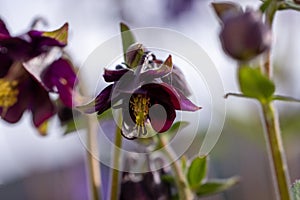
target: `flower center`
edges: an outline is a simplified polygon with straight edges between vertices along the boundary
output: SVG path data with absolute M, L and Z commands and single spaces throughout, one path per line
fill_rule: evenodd
M 150 98 L 145 95 L 139 94 L 134 96 L 133 96 L 130 101 L 130 107 L 132 110 L 135 117 L 135 125 L 134 129 L 136 129 L 139 135 L 143 134 L 144 136 L 147 132 L 146 127 L 145 128 L 145 123 L 147 119 L 149 112 L 150 102 Z
M 17 101 L 17 96 L 19 93 L 18 89 L 16 87 L 18 84 L 18 82 L 14 80 L 15 81 L 8 81 L 4 79 L 0 79 L 0 107 L 4 108 L 3 109 L 2 112 L 2 116 L 4 116 L 8 108 L 14 105 Z

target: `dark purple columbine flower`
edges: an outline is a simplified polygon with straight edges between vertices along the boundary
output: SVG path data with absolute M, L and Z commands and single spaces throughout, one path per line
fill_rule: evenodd
M 45 66 L 36 66 L 35 70 L 40 72 L 39 76 L 35 75 L 24 66 L 32 60 L 47 55 L 55 48 L 60 49 L 67 45 L 67 40 L 68 24 L 66 24 L 56 31 L 48 32 L 44 32 L 32 30 L 22 35 L 15 37 L 10 35 L 3 21 L 0 19 L 0 112 L 1 118 L 10 123 L 16 123 L 22 116 L 25 110 L 29 110 L 32 112 L 33 122 L 42 134 L 45 134 L 45 126 L 48 119 L 55 114 L 56 110 L 54 105 L 49 96 L 49 92 L 58 92 L 61 100 L 68 107 L 72 107 L 72 90 L 74 86 L 76 76 L 71 63 L 66 59 L 62 58 L 60 54 L 55 56 L 55 58 Z
M 145 52 L 142 57 L 139 63 L 135 69 L 117 67 L 117 70 L 113 70 L 105 69 L 103 76 L 106 82 L 114 82 L 112 84 L 103 89 L 93 102 L 87 105 L 79 107 L 86 113 L 92 113 L 97 112 L 99 115 L 112 106 L 115 108 L 121 108 L 123 118 L 122 133 L 126 138 L 131 139 L 144 136 L 147 134 L 147 125 L 151 125 L 154 130 L 159 133 L 167 131 L 171 126 L 176 116 L 175 110 L 191 111 L 195 111 L 201 108 L 192 103 L 183 93 L 179 88 L 174 87 L 170 84 L 163 81 L 162 78 L 166 78 L 172 74 L 173 68 L 172 59 L 170 55 L 164 62 L 158 61 L 151 52 Z
M 255 11 L 251 9 L 247 9 L 244 13 L 239 5 L 232 3 L 214 3 L 213 6 L 217 15 L 220 19 L 222 23 L 222 27 L 220 35 L 221 44 L 225 53 L 235 59 L 242 61 L 247 61 L 253 58 L 262 53 L 270 48 L 271 44 L 271 31 L 268 25 L 263 23 L 261 14 L 259 11 Z

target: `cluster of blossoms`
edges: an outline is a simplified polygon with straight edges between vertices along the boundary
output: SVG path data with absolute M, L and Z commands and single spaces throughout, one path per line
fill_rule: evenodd
M 176 116 L 175 110 L 191 111 L 195 111 L 201 108 L 191 102 L 186 96 L 189 94 L 183 74 L 177 67 L 173 66 L 171 55 L 164 61 L 157 59 L 155 55 L 149 51 L 141 44 L 133 44 L 128 49 L 126 53 L 126 64 L 117 66 L 115 70 L 105 69 L 103 76 L 105 81 L 113 82 L 97 95 L 93 102 L 80 108 L 86 113 L 96 113 L 101 114 L 110 107 L 122 109 L 122 115 L 123 119 L 122 126 L 122 135 L 128 139 L 146 136 L 148 128 L 152 128 L 158 133 L 167 131 L 171 126 Z
M 73 66 L 70 61 L 62 56 L 62 49 L 67 45 L 68 29 L 68 24 L 64 24 L 61 28 L 50 32 L 31 30 L 18 36 L 11 36 L 4 22 L 0 18 L 0 114 L 2 119 L 10 123 L 14 123 L 19 121 L 25 111 L 28 110 L 32 113 L 33 122 L 41 134 L 46 134 L 47 120 L 57 112 L 57 108 L 54 100 L 50 98 L 49 93 L 59 93 L 59 98 L 65 107 L 72 107 L 72 98 L 73 90 L 76 80 L 76 75 Z

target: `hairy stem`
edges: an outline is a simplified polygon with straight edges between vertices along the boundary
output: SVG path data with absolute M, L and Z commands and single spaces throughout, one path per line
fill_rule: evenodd
M 268 146 L 269 156 L 270 163 L 273 171 L 273 177 L 275 182 L 274 184 L 278 191 L 279 196 L 281 200 L 290 200 L 291 198 L 289 187 L 289 182 L 290 184 L 288 169 L 283 147 L 281 133 L 279 125 L 279 120 L 276 114 L 273 102 L 268 102 L 266 103 L 261 103 L 262 108 L 263 112 L 263 120 L 265 127 L 265 133 L 266 141 Z M 272 28 L 273 23 L 276 12 L 278 8 L 277 0 L 271 0 L 271 1 L 266 11 L 266 23 Z M 264 70 L 268 78 L 272 78 L 271 50 L 267 51 L 267 57 L 264 64 Z
M 194 196 L 188 185 L 185 174 L 184 173 L 179 163 L 176 159 L 175 153 L 174 153 L 172 149 L 168 147 L 166 140 L 163 136 L 158 136 L 158 138 L 160 145 L 161 148 L 164 148 L 164 152 L 165 154 L 172 163 L 171 166 L 172 170 L 174 173 L 175 177 L 175 181 L 176 185 L 179 195 L 179 199 L 182 200 L 193 200 L 194 198 Z
M 289 185 L 290 182 L 286 160 L 283 147 L 281 135 L 280 131 L 278 118 L 275 112 L 274 108 L 273 103 L 262 104 L 263 115 L 263 119 L 265 127 L 265 132 L 266 140 L 268 144 L 269 152 L 269 157 L 273 171 L 274 175 L 273 177 L 281 200 L 291 200 Z
M 120 150 L 122 146 L 122 139 L 121 130 L 118 125 L 117 127 L 116 125 L 115 139 L 114 144 L 115 146 L 113 154 L 113 163 L 111 175 L 111 179 L 110 184 L 111 182 L 110 191 L 110 199 L 113 200 L 118 200 L 119 198 L 119 170 L 121 153 Z M 118 124 L 120 125 L 122 120 L 119 116 L 119 120 Z M 120 116 L 122 115 L 118 115 Z
M 100 168 L 99 161 L 97 160 L 99 152 L 98 153 L 97 133 L 97 125 L 98 123 L 96 119 L 92 116 L 87 116 L 88 120 L 87 139 L 87 149 L 88 149 L 87 153 L 88 171 L 90 186 L 90 195 L 92 200 L 100 200 L 100 184 L 101 186 L 100 177 Z

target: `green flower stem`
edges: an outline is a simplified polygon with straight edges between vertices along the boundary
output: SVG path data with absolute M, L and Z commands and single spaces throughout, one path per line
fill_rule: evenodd
M 277 0 L 271 0 L 266 10 L 266 19 L 265 23 L 271 27 L 272 28 L 273 23 L 275 15 L 276 12 L 278 7 L 277 6 Z M 264 64 L 264 68 L 265 72 L 270 79 L 272 73 L 271 58 L 271 50 L 268 50 L 266 53 L 267 58 Z
M 289 176 L 288 169 L 281 137 L 281 133 L 279 125 L 279 120 L 275 112 L 274 104 L 271 102 L 261 103 L 263 114 L 263 119 L 265 127 L 265 136 L 269 151 L 269 157 L 271 165 L 273 169 L 274 177 L 276 183 L 276 187 L 278 190 L 279 196 L 281 200 L 290 200 L 291 196 L 289 186 L 290 181 Z M 272 29 L 273 22 L 276 12 L 278 8 L 278 0 L 272 0 L 271 1 L 266 11 L 266 22 Z M 271 53 L 270 50 L 267 53 L 267 57 L 264 66 L 265 72 L 270 79 L 272 76 Z
M 171 166 L 172 170 L 174 173 L 175 177 L 175 181 L 178 191 L 180 200 L 193 200 L 194 198 L 194 196 L 188 185 L 185 174 L 182 169 L 179 163 L 176 159 L 175 152 L 174 154 L 173 150 L 168 147 L 167 142 L 165 137 L 161 136 L 158 135 L 159 145 L 159 147 L 163 148 L 165 154 L 172 163 Z
M 274 178 L 277 185 L 276 186 L 278 189 L 279 195 L 281 200 L 290 200 L 291 198 L 289 187 L 289 183 L 290 183 L 287 165 L 283 147 L 281 135 L 280 131 L 278 118 L 275 112 L 273 103 L 262 103 L 263 116 L 263 120 L 265 125 L 265 132 L 266 140 L 268 144 L 269 152 L 270 156 L 269 157 L 274 173 Z
M 92 200 L 99 200 L 101 199 L 100 190 L 101 181 L 100 174 L 100 168 L 99 161 L 97 160 L 99 152 L 98 152 L 97 131 L 97 126 L 98 122 L 94 116 L 87 116 L 88 120 L 87 139 L 87 149 L 88 149 L 87 153 L 88 171 L 90 186 L 90 195 Z
M 122 139 L 121 130 L 118 125 L 117 127 L 116 125 L 115 139 L 114 143 L 115 147 L 113 154 L 113 163 L 111 175 L 111 179 L 110 184 L 111 182 L 110 191 L 110 199 L 113 200 L 118 200 L 119 198 L 119 175 L 119 171 L 121 152 L 120 150 L 122 146 Z M 122 121 L 121 115 L 119 114 L 120 118 L 119 116 L 118 124 L 120 125 Z

